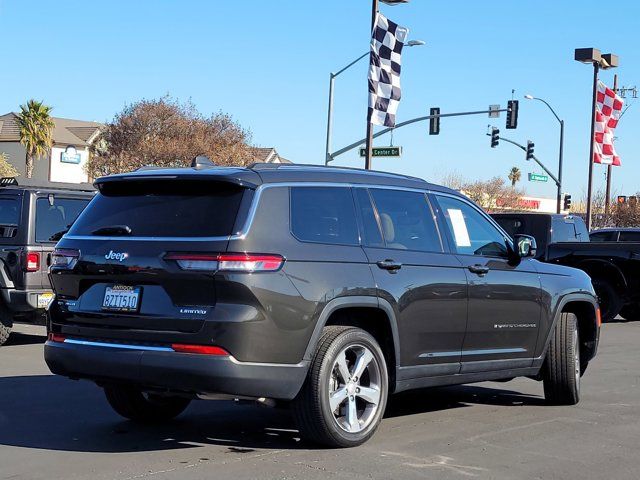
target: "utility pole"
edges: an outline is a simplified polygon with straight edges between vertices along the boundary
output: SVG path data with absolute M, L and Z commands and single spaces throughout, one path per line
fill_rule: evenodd
M 366 145 L 365 167 L 366 171 L 371 169 L 371 163 L 373 143 L 373 125 L 369 116 L 369 113 L 367 113 Z M 371 31 L 372 33 L 375 26 L 376 19 L 379 7 L 379 0 L 372 0 L 372 10 Z M 367 93 L 369 87 L 367 82 Z
M 608 217 L 610 210 L 611 185 L 612 166 L 610 163 L 607 167 L 607 179 L 606 183 L 605 206 L 605 216 Z M 615 73 L 613 83 L 613 90 L 617 95 L 617 89 L 618 77 Z

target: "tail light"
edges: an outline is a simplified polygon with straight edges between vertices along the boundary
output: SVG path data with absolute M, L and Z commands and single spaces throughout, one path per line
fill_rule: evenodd
M 79 257 L 80 253 L 78 250 L 72 249 L 64 249 L 55 249 L 52 255 L 52 267 L 64 269 L 73 269 Z
M 241 253 L 217 254 L 187 253 L 169 253 L 163 258 L 166 260 L 172 260 L 176 261 L 180 268 L 184 270 L 217 271 L 225 271 L 251 273 L 254 272 L 270 272 L 279 270 L 284 263 L 285 259 L 281 255 Z
M 228 356 L 230 355 L 227 351 L 220 347 L 214 346 L 199 345 L 183 344 L 172 344 L 171 347 L 175 352 L 182 353 L 203 354 L 207 355 L 220 356 Z
M 56 333 L 49 333 L 48 336 L 48 340 L 52 342 L 60 343 L 64 343 L 64 342 L 66 338 L 64 335 Z
M 598 328 L 600 328 L 602 323 L 601 315 L 601 311 L 599 307 L 596 310 L 596 323 Z
M 40 270 L 40 254 L 37 252 L 27 252 L 25 258 L 25 270 L 28 272 L 34 272 Z

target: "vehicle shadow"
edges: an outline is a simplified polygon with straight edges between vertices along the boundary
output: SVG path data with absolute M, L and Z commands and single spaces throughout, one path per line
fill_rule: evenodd
M 39 335 L 28 333 L 14 332 L 10 334 L 9 338 L 5 344 L 1 348 L 11 346 L 29 345 L 36 344 L 44 344 L 46 341 L 46 335 Z
M 52 375 L 0 377 L 0 445 L 64 451 L 117 453 L 155 451 L 191 448 L 212 445 L 227 447 L 229 453 L 248 453 L 258 449 L 305 449 L 314 447 L 301 441 L 290 411 L 286 409 L 274 409 L 242 404 L 238 405 L 231 401 L 194 401 L 186 412 L 175 420 L 164 425 L 139 425 L 124 420 L 115 414 L 108 405 L 100 388 L 88 382 L 76 382 Z M 478 404 L 507 405 L 537 405 L 542 402 L 539 398 L 519 394 L 515 392 L 478 386 L 458 386 L 403 393 L 392 398 L 385 417 L 423 414 Z

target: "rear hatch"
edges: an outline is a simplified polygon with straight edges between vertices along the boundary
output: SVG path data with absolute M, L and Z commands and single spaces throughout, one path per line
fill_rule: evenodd
M 198 332 L 212 313 L 216 297 L 215 254 L 226 252 L 230 236 L 242 228 L 254 191 L 240 184 L 217 180 L 212 176 L 202 180 L 158 179 L 150 178 L 132 181 L 110 182 L 99 185 L 100 191 L 59 244 L 51 271 L 51 279 L 57 295 L 55 322 L 88 329 L 92 331 L 103 330 L 101 337 L 111 337 L 116 330 L 193 333 Z

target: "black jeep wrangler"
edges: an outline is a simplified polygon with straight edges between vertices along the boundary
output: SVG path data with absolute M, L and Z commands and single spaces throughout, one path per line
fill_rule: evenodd
M 20 322 L 45 324 L 44 312 L 53 298 L 53 294 L 48 277 L 48 270 L 54 245 L 78 216 L 93 196 L 95 192 L 91 185 L 62 187 L 47 187 L 19 185 L 15 178 L 1 178 L 0 183 L 0 346 L 7 341 L 14 323 Z
M 45 359 L 52 372 L 76 379 L 89 379 L 104 387 L 107 400 L 120 415 L 139 421 L 165 421 L 181 413 L 193 398 L 252 398 L 264 403 L 291 402 L 304 438 L 334 446 L 354 446 L 370 438 L 381 420 L 389 393 L 416 388 L 527 376 L 543 381 L 546 400 L 556 404 L 576 404 L 580 394 L 580 378 L 597 349 L 600 327 L 598 304 L 589 278 L 583 271 L 535 261 L 535 239 L 525 235 L 511 237 L 479 207 L 457 192 L 412 177 L 351 169 L 269 164 L 244 168 L 196 166 L 192 168 L 145 170 L 97 179 L 98 194 L 57 246 L 49 273 L 57 296 L 51 305 Z

